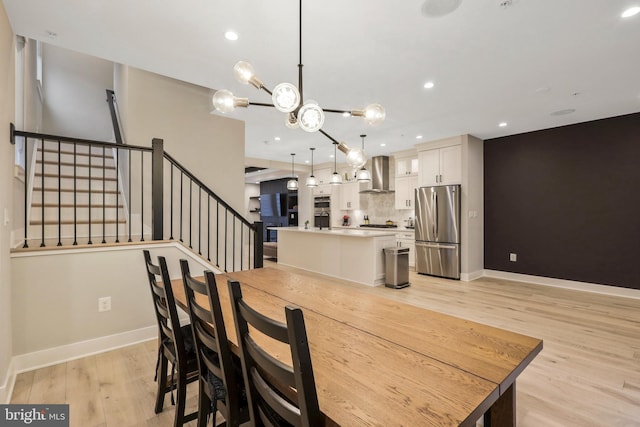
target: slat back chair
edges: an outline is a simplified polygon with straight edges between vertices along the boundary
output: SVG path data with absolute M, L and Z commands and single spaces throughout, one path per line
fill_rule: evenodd
M 179 427 L 197 417 L 197 411 L 185 416 L 186 390 L 187 384 L 197 379 L 198 366 L 193 348 L 193 343 L 189 326 L 181 327 L 165 258 L 158 257 L 158 265 L 153 264 L 148 250 L 144 250 L 145 264 L 158 326 L 159 341 L 158 358 L 156 366 L 156 379 L 158 383 L 155 409 L 155 413 L 162 412 L 166 393 L 171 392 L 172 403 L 174 403 L 173 390 L 177 389 L 177 399 L 175 411 L 174 426 Z M 172 365 L 170 377 L 167 372 L 169 361 Z M 174 380 L 174 371 L 178 378 Z
M 198 427 L 204 427 L 207 423 L 208 415 L 213 414 L 214 420 L 216 411 L 220 412 L 226 421 L 226 426 L 237 426 L 247 421 L 249 416 L 246 398 L 243 398 L 244 389 L 239 359 L 234 362 L 227 336 L 214 273 L 208 270 L 204 271 L 205 283 L 190 276 L 189 263 L 184 259 L 180 261 L 186 297 L 191 318 L 191 326 L 199 367 L 199 404 Z M 208 306 L 204 306 L 198 302 L 196 295 L 201 295 L 207 298 Z
M 299 307 L 285 306 L 286 324 L 274 320 L 259 313 L 243 300 L 240 283 L 229 279 L 228 283 L 241 358 L 244 378 L 247 394 L 252 425 L 259 426 L 279 426 L 314 427 L 325 424 L 319 408 L 316 389 L 303 314 Z M 250 331 L 249 326 L 265 335 L 290 346 L 293 367 L 286 365 L 271 355 L 252 338 L 254 331 Z

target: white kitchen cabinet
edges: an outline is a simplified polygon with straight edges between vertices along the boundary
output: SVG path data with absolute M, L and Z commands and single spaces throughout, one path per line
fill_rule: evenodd
M 415 267 L 415 234 L 413 230 L 406 230 L 408 231 L 398 232 L 396 236 L 396 243 L 398 247 L 408 247 L 409 249 L 408 259 L 410 267 Z
M 436 149 L 421 151 L 418 153 L 419 163 L 419 186 L 430 186 L 439 185 L 460 184 L 462 180 L 462 148 L 460 144 Z
M 322 168 L 314 170 L 314 175 L 317 179 L 319 185 L 328 184 L 330 183 L 330 179 L 333 172 L 333 169 L 329 168 Z
M 415 199 L 415 190 L 418 186 L 418 176 L 412 175 L 408 175 L 395 178 L 395 209 L 414 209 Z
M 419 161 L 417 155 L 410 157 L 405 157 L 396 159 L 396 176 L 399 177 L 409 175 L 417 175 L 419 171 Z
M 340 191 L 339 206 L 340 210 L 356 210 L 360 209 L 360 184 L 357 182 L 350 182 L 340 185 Z
M 331 195 L 333 190 L 333 186 L 329 184 L 322 184 L 312 188 L 312 194 L 315 196 L 327 195 Z

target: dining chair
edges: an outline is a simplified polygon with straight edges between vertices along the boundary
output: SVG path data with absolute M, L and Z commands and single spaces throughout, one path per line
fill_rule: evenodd
M 199 368 L 199 388 L 198 427 L 203 427 L 207 425 L 208 417 L 211 413 L 215 422 L 216 411 L 219 411 L 225 419 L 227 427 L 235 427 L 249 420 L 249 415 L 246 396 L 241 369 L 240 360 L 234 360 L 227 337 L 223 315 L 214 274 L 208 270 L 204 271 L 205 283 L 190 276 L 188 261 L 183 258 L 180 262 L 186 298 L 191 319 L 191 331 L 193 336 Z
M 158 326 L 159 341 L 158 356 L 156 366 L 156 380 L 158 384 L 155 408 L 155 414 L 162 412 L 166 393 L 171 393 L 171 400 L 175 407 L 174 427 L 181 427 L 198 416 L 197 411 L 185 416 L 186 396 L 186 390 L 187 384 L 198 379 L 198 366 L 190 326 L 186 325 L 181 327 L 169 276 L 165 257 L 158 257 L 159 266 L 153 264 L 148 250 L 143 250 L 146 267 Z M 169 361 L 172 365 L 170 378 L 167 372 Z M 174 399 L 173 393 L 174 388 L 177 392 L 177 403 Z
M 243 300 L 240 283 L 229 279 L 228 283 L 242 364 L 244 380 L 247 391 L 251 423 L 256 426 L 282 426 L 313 427 L 324 425 L 323 417 L 319 409 L 316 389 L 303 314 L 300 308 L 289 305 L 285 307 L 286 325 L 258 312 Z M 274 357 L 265 347 L 258 344 L 260 338 L 254 339 L 257 331 L 273 339 L 289 345 L 293 366 L 286 365 Z

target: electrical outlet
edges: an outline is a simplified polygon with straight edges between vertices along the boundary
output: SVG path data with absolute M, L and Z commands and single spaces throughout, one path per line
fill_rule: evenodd
M 515 253 L 510 253 L 509 260 L 512 262 L 517 262 L 517 254 Z
M 98 299 L 98 312 L 103 312 L 110 311 L 111 309 L 111 297 L 102 297 Z

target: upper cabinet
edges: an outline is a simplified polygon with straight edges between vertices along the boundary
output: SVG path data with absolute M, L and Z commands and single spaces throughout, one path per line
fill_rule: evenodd
M 360 184 L 357 182 L 346 182 L 339 186 L 340 187 L 339 210 L 356 210 L 360 209 Z
M 430 186 L 456 184 L 460 184 L 462 180 L 462 145 L 453 145 L 445 147 L 421 151 L 418 152 L 419 164 L 419 186 Z
M 328 184 L 330 183 L 330 179 L 333 172 L 334 171 L 330 168 L 319 168 L 314 171 L 314 175 L 317 179 L 319 185 Z
M 413 155 L 415 156 L 396 158 L 396 177 L 399 177 L 409 175 L 417 175 L 419 172 L 419 164 L 418 155 Z

